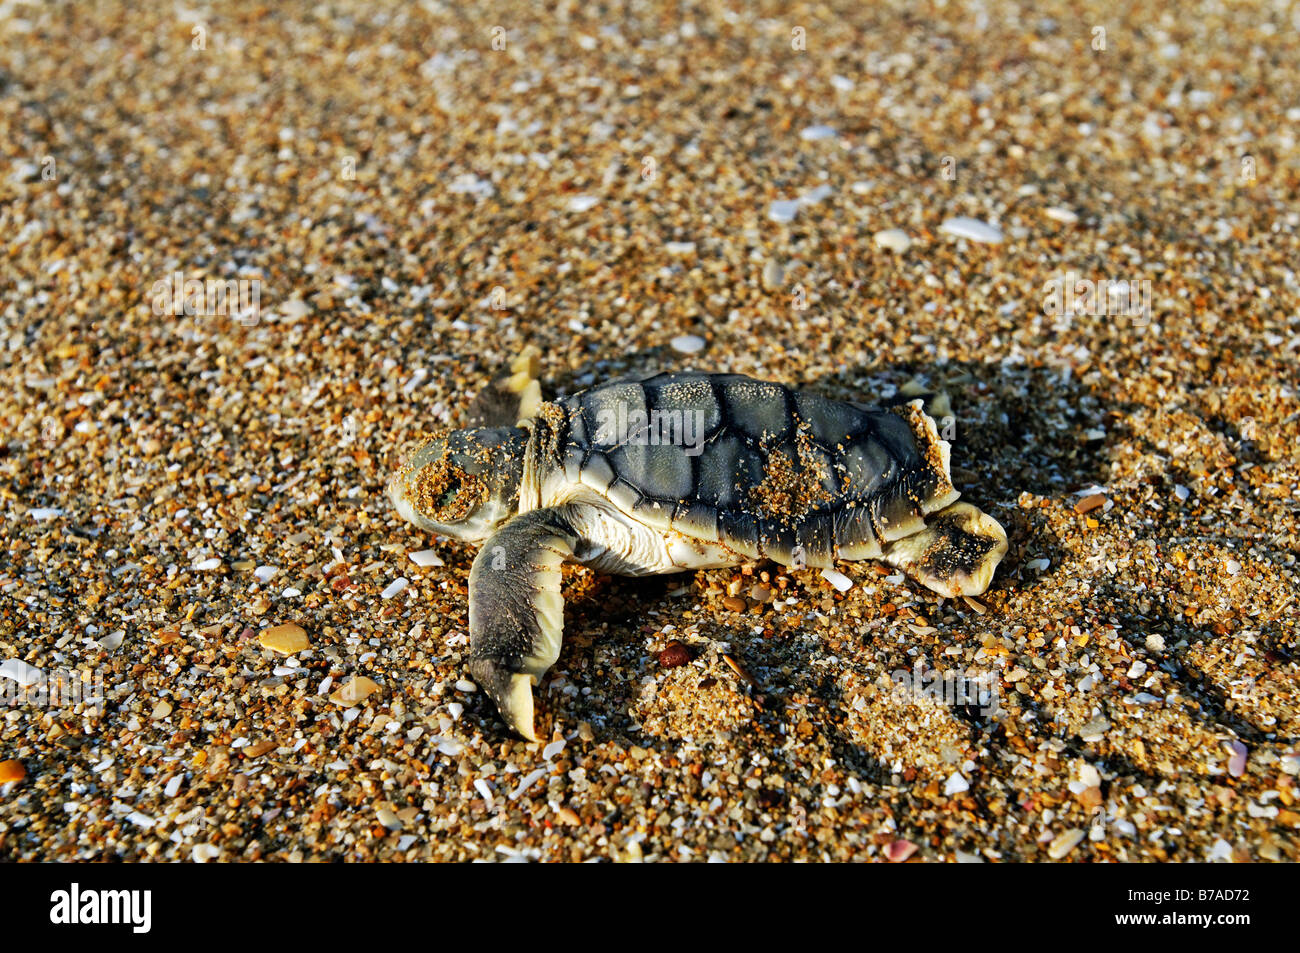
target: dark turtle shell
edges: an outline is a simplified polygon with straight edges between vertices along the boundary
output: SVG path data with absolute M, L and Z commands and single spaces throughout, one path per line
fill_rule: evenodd
M 651 527 L 709 543 L 720 543 L 746 558 L 770 558 L 787 565 L 830 566 L 834 558 L 857 559 L 879 557 L 882 544 L 914 534 L 924 527 L 923 517 L 958 499 L 948 473 L 948 448 L 918 400 L 888 409 L 870 409 L 747 377 L 686 372 L 612 381 L 556 401 L 541 418 L 553 431 L 550 441 L 553 475 L 591 488 L 625 513 Z

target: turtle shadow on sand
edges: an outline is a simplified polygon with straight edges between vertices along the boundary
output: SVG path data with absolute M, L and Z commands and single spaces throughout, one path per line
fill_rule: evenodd
M 1148 434 L 1137 432 L 1130 423 L 1139 406 L 1109 396 L 1056 368 L 953 362 L 943 366 L 901 365 L 885 370 L 847 370 L 805 385 L 835 399 L 860 400 L 864 386 L 883 377 L 895 386 L 916 377 L 929 388 L 947 391 L 955 419 L 951 462 L 955 485 L 970 499 L 1003 523 L 1010 546 L 989 590 L 1051 586 L 1060 570 L 1059 542 L 1017 502 L 1023 493 L 1069 505 L 1078 491 L 1110 482 L 1114 448 L 1127 443 L 1159 456 Z M 1180 653 L 1169 651 L 1161 658 L 1162 668 L 1176 680 L 1178 691 L 1200 705 L 1193 717 L 1221 732 L 1226 729 L 1246 739 L 1258 738 L 1265 732 L 1233 709 L 1232 700 L 1210 678 L 1188 666 Z M 1140 650 L 1148 633 L 1188 628 L 1168 608 L 1104 577 L 1095 580 L 1090 600 L 1105 600 L 1104 614 L 1119 624 L 1121 637 Z M 953 709 L 970 726 L 973 742 L 983 735 L 992 749 L 1002 742 L 1003 726 L 980 718 L 972 708 Z M 1160 780 L 1157 776 L 1113 750 L 1103 758 L 1118 775 Z M 849 739 L 841 738 L 841 756 L 868 769 L 877 766 L 871 752 L 857 750 Z M 1147 479 L 1172 491 L 1176 482 L 1187 477 L 1172 464 Z M 913 661 L 905 644 L 893 646 L 885 670 L 908 669 Z M 1033 555 L 1050 559 L 1048 570 L 1026 578 L 1023 563 Z M 843 702 L 834 679 L 817 679 L 834 700 Z M 1073 734 L 1066 740 L 1066 750 L 1077 754 L 1086 746 Z M 1027 698 L 1022 704 L 1031 712 L 1037 706 Z M 1213 430 L 1217 421 L 1198 414 Z M 943 670 L 943 659 L 934 659 L 933 668 Z M 1259 454 L 1247 445 L 1243 457 Z

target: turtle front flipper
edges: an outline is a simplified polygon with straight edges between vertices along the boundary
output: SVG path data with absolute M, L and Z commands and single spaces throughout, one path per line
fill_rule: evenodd
M 996 568 L 1007 550 L 1007 538 L 1003 527 L 994 519 L 970 504 L 957 502 L 925 517 L 925 527 L 916 533 L 886 544 L 881 558 L 887 563 L 904 571 L 932 590 L 946 597 L 979 595 L 987 589 Z
M 506 723 L 527 740 L 535 740 L 532 688 L 559 656 L 563 629 L 563 597 L 561 593 L 561 564 L 573 556 L 578 537 L 561 509 L 534 509 L 511 520 L 487 540 L 472 564 L 469 584 L 470 674 L 492 699 Z

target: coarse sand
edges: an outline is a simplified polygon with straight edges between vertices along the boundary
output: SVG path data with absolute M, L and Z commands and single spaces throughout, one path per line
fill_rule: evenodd
M 0 3 L 0 516 L 0 860 L 1296 860 L 1298 529 L 1300 15 L 1285 5 L 1010 2 L 591 4 L 469 3 Z M 636 581 L 567 568 L 565 649 L 538 692 L 540 745 L 515 740 L 465 673 L 469 549 L 400 522 L 381 490 L 398 448 L 426 429 L 458 422 L 474 396 L 528 343 L 540 348 L 542 378 L 562 394 L 623 374 L 685 368 L 744 373 L 868 403 L 916 381 L 948 392 L 954 484 L 1007 528 L 1011 548 L 983 597 L 948 601 L 874 563 L 839 563 L 837 575 L 760 565 Z

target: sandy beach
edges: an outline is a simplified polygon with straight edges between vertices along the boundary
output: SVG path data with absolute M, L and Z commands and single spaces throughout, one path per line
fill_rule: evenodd
M 585 4 L 451 3 L 0 3 L 0 520 L 0 860 L 305 861 L 1296 861 L 1300 823 L 1299 574 L 1300 309 L 1300 13 L 1269 4 L 1194 2 L 1162 15 L 1112 3 L 630 3 L 603 14 Z M 873 562 L 840 562 L 837 576 L 762 564 L 633 581 L 566 566 L 564 651 L 538 690 L 540 744 L 515 739 L 466 672 L 470 548 L 403 524 L 382 491 L 400 449 L 430 427 L 461 422 L 473 397 L 531 344 L 552 394 L 621 376 L 685 368 L 753 375 L 859 403 L 890 399 L 912 381 L 950 395 L 953 483 L 1006 528 L 1011 546 L 986 594 L 949 601 Z

